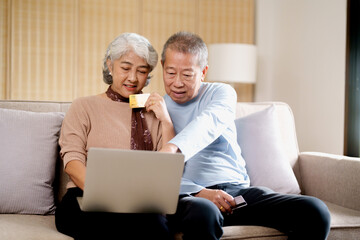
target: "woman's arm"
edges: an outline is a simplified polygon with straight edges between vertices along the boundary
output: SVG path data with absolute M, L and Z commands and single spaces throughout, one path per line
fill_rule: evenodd
M 84 188 L 85 177 L 86 167 L 86 146 L 88 131 L 88 127 L 90 124 L 88 114 L 84 105 L 84 98 L 74 100 L 64 118 L 60 134 L 59 143 L 61 149 L 60 154 L 65 166 L 65 171 L 68 175 L 73 183 L 78 187 L 82 189 Z
M 80 161 L 76 160 L 72 160 L 66 164 L 65 171 L 69 176 L 71 180 L 72 180 L 74 184 L 83 190 L 84 190 L 85 177 L 86 173 L 86 166 Z

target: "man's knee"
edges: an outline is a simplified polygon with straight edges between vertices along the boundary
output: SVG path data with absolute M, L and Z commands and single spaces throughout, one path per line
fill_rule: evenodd
M 330 226 L 331 220 L 330 213 L 325 203 L 318 199 L 314 197 L 304 196 L 301 204 L 299 204 L 299 212 L 301 212 L 303 216 L 302 219 L 306 219 L 306 221 L 301 221 L 306 224 L 301 231 L 304 232 L 308 232 L 308 236 L 312 236 L 314 238 L 307 238 L 310 239 L 326 239 L 330 230 Z
M 211 223 L 215 222 L 220 225 L 224 224 L 223 223 L 223 217 L 220 211 L 216 206 L 215 204 L 208 200 L 204 198 L 201 198 L 193 197 L 191 201 L 191 204 L 188 206 L 186 219 L 190 221 L 193 221 L 197 223 L 201 222 L 204 223 Z
M 190 199 L 186 199 L 186 208 L 182 210 L 185 211 L 183 217 L 182 221 L 184 234 L 188 236 L 202 236 L 202 239 L 219 239 L 222 234 L 222 228 L 224 219 L 220 211 L 215 204 L 208 200 L 203 198 L 194 197 L 190 197 Z
M 330 222 L 331 220 L 330 213 L 325 203 L 318 199 L 314 197 L 308 197 L 308 205 L 310 217 L 316 222 L 325 228 L 330 228 Z

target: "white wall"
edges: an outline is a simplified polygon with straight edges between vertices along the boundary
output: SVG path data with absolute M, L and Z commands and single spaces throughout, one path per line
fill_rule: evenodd
M 288 103 L 294 112 L 300 151 L 317 151 L 338 154 L 343 154 L 344 134 L 345 74 L 346 21 L 346 0 L 256 0 L 256 44 L 258 48 L 258 73 L 255 97 L 256 101 L 283 101 Z

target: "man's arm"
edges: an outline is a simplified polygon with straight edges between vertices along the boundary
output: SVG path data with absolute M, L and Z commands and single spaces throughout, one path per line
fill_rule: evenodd
M 177 146 L 184 155 L 185 153 L 185 160 L 187 160 L 209 145 L 219 137 L 229 125 L 234 123 L 236 102 L 237 97 L 235 91 L 231 86 L 224 84 L 213 92 L 207 101 L 207 105 L 201 113 L 197 116 L 180 132 L 169 142 Z
M 209 189 L 205 188 L 193 196 L 198 197 L 200 197 L 205 198 L 211 201 L 223 212 L 233 213 L 232 212 L 232 207 L 235 207 L 236 205 L 234 198 L 230 195 L 224 191 L 216 189 Z
M 160 152 L 175 153 L 179 151 L 179 148 L 175 145 L 171 143 L 167 143 L 160 149 L 159 153 Z

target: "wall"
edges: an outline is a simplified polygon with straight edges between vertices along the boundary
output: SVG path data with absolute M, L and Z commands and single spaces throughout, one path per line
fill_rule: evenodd
M 7 49 L 8 43 L 8 31 L 7 33 L 8 25 L 8 21 L 7 14 L 8 10 L 7 8 L 8 6 L 6 1 L 0 1 L 0 64 L 0 99 L 4 98 L 6 94 L 6 85 L 7 71 L 8 53 Z
M 345 71 L 346 23 L 346 0 L 256 0 L 256 43 L 259 55 L 258 76 L 255 97 L 256 101 L 283 101 L 288 103 L 294 112 L 300 151 L 316 151 L 339 154 L 343 154 L 344 136 Z
M 55 100 L 70 101 L 81 96 L 97 94 L 105 90 L 106 86 L 102 80 L 102 59 L 109 42 L 122 32 L 135 32 L 143 35 L 148 38 L 160 55 L 162 50 L 162 45 L 171 34 L 181 30 L 185 30 L 197 33 L 201 36 L 207 44 L 221 42 L 254 43 L 254 0 L 99 0 L 0 0 L 0 6 L 0 38 L 0 55 L 2 64 L 0 70 L 0 99 L 47 100 Z M 153 78 L 149 86 L 145 88 L 144 92 L 157 91 L 164 94 L 160 61 L 153 73 Z

